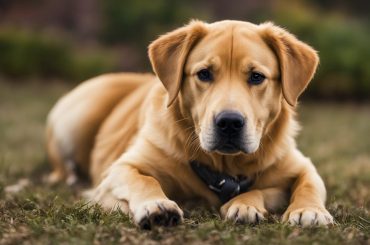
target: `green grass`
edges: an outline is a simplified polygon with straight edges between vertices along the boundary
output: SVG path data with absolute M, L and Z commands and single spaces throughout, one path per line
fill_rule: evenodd
M 42 181 L 43 176 L 50 170 L 46 162 L 43 141 L 44 122 L 48 111 L 59 96 L 68 90 L 70 86 L 53 83 L 30 83 L 13 85 L 0 81 L 0 244 L 51 244 L 62 243 L 67 244 L 152 243 L 177 244 L 181 243 L 200 244 L 242 243 L 257 244 L 370 244 L 370 105 L 306 103 L 300 107 L 299 119 L 302 123 L 303 129 L 298 139 L 298 144 L 305 154 L 311 157 L 328 187 L 328 207 L 338 224 L 330 228 L 311 228 L 303 229 L 280 224 L 278 216 L 270 216 L 268 222 L 255 226 L 242 225 L 236 226 L 223 222 L 215 211 L 207 211 L 202 209 L 188 210 L 188 215 L 183 225 L 168 229 L 159 228 L 152 231 L 140 231 L 131 224 L 127 216 L 117 211 L 110 213 L 103 211 L 97 206 L 89 206 L 84 204 L 79 197 L 79 192 L 62 184 L 55 187 L 46 186 Z M 20 178 L 30 178 L 30 184 L 22 191 L 12 194 L 5 192 L 4 187 L 17 183 Z

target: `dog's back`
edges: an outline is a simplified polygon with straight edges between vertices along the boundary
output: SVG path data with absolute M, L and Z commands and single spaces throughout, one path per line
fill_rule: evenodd
M 47 124 L 47 145 L 48 157 L 54 168 L 54 172 L 49 177 L 49 182 L 56 182 L 65 179 L 71 183 L 76 180 L 75 171 L 87 176 L 89 172 L 90 159 L 91 153 L 95 143 L 95 138 L 102 124 L 116 106 L 126 97 L 142 85 L 153 79 L 153 75 L 147 74 L 117 73 L 105 75 L 94 78 L 83 83 L 60 99 L 48 115 Z

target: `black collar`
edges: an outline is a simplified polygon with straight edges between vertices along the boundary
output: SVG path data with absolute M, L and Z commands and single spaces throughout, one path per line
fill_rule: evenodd
M 208 187 L 210 189 L 218 196 L 222 203 L 225 203 L 234 197 L 249 190 L 249 189 L 253 184 L 253 180 L 249 179 L 244 176 L 239 176 L 236 178 L 227 174 L 214 171 L 210 169 L 206 166 L 196 161 L 190 161 L 191 166 L 193 170 L 202 180 Z

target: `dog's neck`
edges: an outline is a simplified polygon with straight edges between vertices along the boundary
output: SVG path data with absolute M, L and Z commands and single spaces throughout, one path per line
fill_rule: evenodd
M 179 143 L 174 145 L 177 149 L 172 149 L 176 152 L 182 151 L 184 156 L 183 162 L 195 160 L 207 165 L 215 170 L 233 175 L 237 175 L 241 173 L 247 173 L 254 174 L 267 168 L 273 164 L 279 158 L 283 156 L 293 143 L 295 145 L 294 137 L 298 128 L 297 123 L 294 118 L 294 110 L 283 100 L 280 113 L 271 122 L 266 128 L 259 148 L 254 154 L 246 154 L 226 155 L 215 152 L 206 152 L 201 149 L 199 139 L 195 132 L 195 127 L 192 119 L 190 115 L 185 113 L 179 102 L 175 103 L 169 110 L 176 122 L 177 132 L 184 132 L 171 135 Z

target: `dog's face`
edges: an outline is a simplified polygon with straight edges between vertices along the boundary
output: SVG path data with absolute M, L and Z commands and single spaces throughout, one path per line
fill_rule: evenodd
M 252 153 L 257 151 L 262 137 L 266 135 L 268 126 L 272 123 L 277 116 L 285 99 L 290 104 L 294 106 L 298 97 L 307 85 L 316 68 L 318 61 L 315 51 L 282 29 L 270 24 L 256 25 L 247 22 L 225 21 L 212 24 L 206 24 L 199 22 L 192 23 L 160 38 L 150 46 L 149 53 L 155 71 L 169 92 L 169 105 L 174 101 L 180 92 L 179 101 L 192 119 L 202 147 L 205 151 L 211 152 L 215 151 L 223 154 Z
M 202 148 L 207 151 L 216 151 L 229 154 L 241 152 L 252 153 L 258 149 L 263 131 L 266 126 L 276 115 L 280 108 L 281 92 L 281 87 L 278 81 L 279 71 L 278 62 L 274 53 L 262 39 L 254 25 L 242 24 L 219 23 L 209 27 L 209 33 L 190 51 L 184 70 L 185 74 L 181 94 L 191 111 Z

